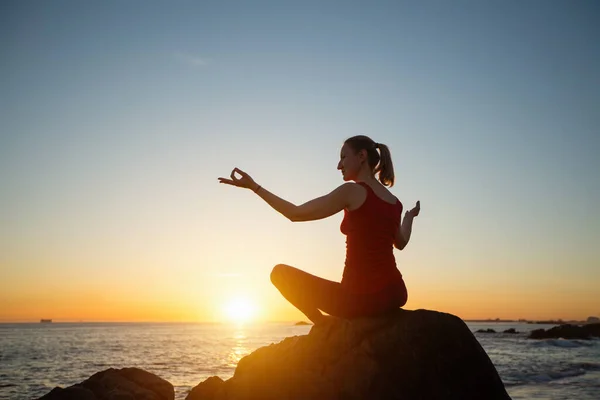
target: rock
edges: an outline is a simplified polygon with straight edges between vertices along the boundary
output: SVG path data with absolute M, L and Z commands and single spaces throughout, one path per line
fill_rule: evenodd
M 520 333 L 513 328 L 510 328 L 505 330 L 504 329 L 503 333 L 510 334 L 515 334 Z
M 487 329 L 480 329 L 475 332 L 479 333 L 495 333 L 497 332 L 493 329 L 489 328 Z
M 224 387 L 223 385 L 224 381 L 220 377 L 214 376 L 209 378 L 200 384 L 195 387 L 191 390 L 186 398 L 209 399 L 218 397 L 221 394 L 219 393 Z
M 312 325 L 312 324 L 305 321 L 300 321 L 294 324 L 297 326 Z
M 97 398 L 92 391 L 83 387 L 76 386 L 72 386 L 67 388 L 63 388 L 57 387 L 53 389 L 48 393 L 40 398 L 46 400 L 97 400 Z
M 589 323 L 583 327 L 585 331 L 589 333 L 592 337 L 600 337 L 600 323 Z
M 350 321 L 332 318 L 329 323 L 312 327 L 308 335 L 289 337 L 279 343 L 260 348 L 240 360 L 233 377 L 224 382 L 214 377 L 197 385 L 185 400 L 316 399 L 322 400 L 395 399 L 444 399 L 479 400 L 510 399 L 492 362 L 465 323 L 456 316 L 427 310 L 408 311 L 400 309 L 388 316 Z
M 595 323 L 582 326 L 567 324 L 556 326 L 547 330 L 541 329 L 534 330 L 530 333 L 529 338 L 534 339 L 561 338 L 566 339 L 581 339 L 585 340 L 590 339 L 593 337 L 600 337 L 600 323 L 594 324 Z
M 111 368 L 104 371 L 99 372 L 82 382 L 64 389 L 60 388 L 56 388 L 40 398 L 40 400 L 142 400 L 174 400 L 174 388 L 169 382 L 153 374 L 138 368 L 131 368 L 115 369 Z

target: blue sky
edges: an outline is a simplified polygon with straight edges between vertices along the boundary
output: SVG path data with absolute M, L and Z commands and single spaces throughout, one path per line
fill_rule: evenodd
M 130 281 L 145 277 L 138 298 L 182 298 L 173 308 L 190 301 L 206 303 L 226 287 L 238 292 L 244 285 L 206 276 L 235 276 L 252 283 L 249 295 L 280 300 L 267 278 L 273 264 L 284 262 L 337 281 L 343 268 L 344 238 L 339 231 L 340 215 L 310 224 L 291 224 L 250 193 L 219 185 L 216 178 L 239 166 L 269 190 L 297 204 L 330 191 L 343 182 L 336 168 L 341 144 L 349 135 L 366 134 L 391 148 L 398 181 L 392 190 L 408 208 L 421 199 L 423 213 L 416 222 L 412 244 L 395 256 L 410 288 L 409 308 L 433 308 L 473 317 L 581 317 L 600 312 L 600 301 L 591 299 L 600 279 L 600 212 L 600 157 L 600 7 L 594 1 L 420 2 L 190 2 L 4 2 L 0 6 L 0 257 L 5 295 L 1 300 L 14 307 L 48 282 L 72 301 L 93 279 L 95 291 L 121 293 L 122 302 L 130 301 L 126 290 L 107 277 L 118 272 Z M 489 298 L 475 310 L 474 299 Z

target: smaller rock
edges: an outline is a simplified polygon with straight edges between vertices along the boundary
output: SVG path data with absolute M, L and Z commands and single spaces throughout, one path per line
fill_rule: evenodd
M 509 328 L 509 329 L 503 331 L 503 333 L 511 334 L 515 334 L 520 333 L 513 328 Z
M 534 339 L 562 338 L 565 339 L 581 339 L 586 340 L 591 338 L 591 332 L 588 332 L 584 327 L 568 324 L 556 326 L 547 330 L 541 329 L 534 330 L 530 333 L 529 338 Z
M 207 400 L 211 399 L 218 398 L 220 392 L 224 390 L 224 382 L 219 376 L 214 376 L 209 378 L 202 382 L 192 389 L 186 397 L 185 400 Z
M 600 323 L 589 323 L 582 328 L 593 337 L 600 337 Z
M 495 333 L 497 332 L 493 329 L 489 328 L 487 329 L 480 329 L 475 332 L 479 333 Z
M 305 321 L 300 321 L 294 324 L 297 326 L 312 325 L 312 324 Z
M 151 373 L 138 368 L 125 368 L 119 369 L 109 368 L 109 369 L 96 373 L 86 380 L 78 384 L 69 387 L 65 389 L 61 388 L 55 388 L 51 391 L 38 400 L 123 400 L 127 399 L 138 400 L 174 400 L 174 387 L 167 381 Z

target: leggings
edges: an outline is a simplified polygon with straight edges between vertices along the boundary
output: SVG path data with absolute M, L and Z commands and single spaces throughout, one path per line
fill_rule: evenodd
M 333 316 L 348 319 L 377 316 L 401 307 L 407 303 L 407 291 L 403 279 L 398 283 L 389 286 L 376 293 L 360 294 L 349 292 L 339 283 L 321 278 L 287 265 L 279 264 L 273 268 L 271 275 L 271 281 L 288 301 L 294 305 L 315 323 L 323 316 L 321 311 Z

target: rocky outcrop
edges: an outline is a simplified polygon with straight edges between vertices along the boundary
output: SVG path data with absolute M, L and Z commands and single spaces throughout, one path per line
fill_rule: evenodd
M 153 374 L 138 368 L 132 368 L 114 369 L 112 368 L 107 370 L 96 373 L 86 380 L 78 384 L 63 389 L 58 387 L 54 389 L 38 400 L 174 400 L 174 388 L 169 382 Z
M 497 333 L 494 329 L 488 328 L 486 329 L 479 329 L 475 332 L 478 333 Z M 505 330 L 501 333 L 508 334 L 515 334 L 520 333 L 513 328 L 510 328 Z
M 425 310 L 410 311 L 400 310 L 385 317 L 349 321 L 333 319 L 329 323 L 312 327 L 308 335 L 287 338 L 279 343 L 261 348 L 240 360 L 233 377 L 225 381 L 215 376 L 201 383 L 190 392 L 185 400 L 316 399 L 322 400 L 385 399 L 444 399 L 479 400 L 510 399 L 493 364 L 470 330 L 462 320 L 453 315 Z
M 477 333 L 495 333 L 497 332 L 493 329 L 489 328 L 487 329 L 480 329 L 475 332 Z
M 304 321 L 300 321 L 294 324 L 295 326 L 299 326 L 312 325 L 311 323 Z
M 593 337 L 600 337 L 600 323 L 592 323 L 584 326 L 584 329 Z
M 568 324 L 560 325 L 546 330 L 544 329 L 540 329 L 534 330 L 530 333 L 529 338 L 534 339 L 562 338 L 565 339 L 581 339 L 586 340 L 595 337 L 600 337 L 600 323 L 594 323 L 581 326 Z

